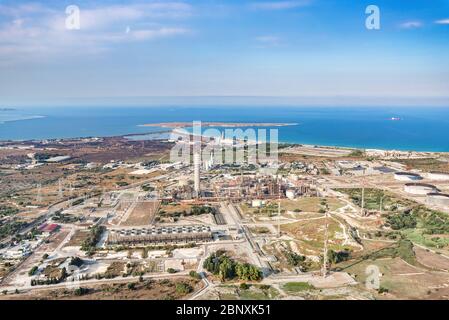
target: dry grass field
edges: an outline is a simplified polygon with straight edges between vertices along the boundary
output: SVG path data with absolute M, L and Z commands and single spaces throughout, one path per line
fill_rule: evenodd
M 136 204 L 134 208 L 130 214 L 125 220 L 120 223 L 121 226 L 142 226 L 151 224 L 160 205 L 160 201 L 148 201 L 144 202 L 140 202 Z

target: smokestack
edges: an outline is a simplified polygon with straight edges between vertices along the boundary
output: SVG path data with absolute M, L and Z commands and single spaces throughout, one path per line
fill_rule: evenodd
M 200 173 L 201 161 L 201 157 L 200 153 L 194 153 L 193 159 L 194 161 L 194 189 L 197 197 L 201 196 L 200 195 Z

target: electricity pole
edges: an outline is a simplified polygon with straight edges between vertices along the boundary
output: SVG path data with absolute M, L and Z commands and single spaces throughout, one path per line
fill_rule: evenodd
M 323 258 L 322 275 L 325 279 L 328 273 L 328 209 L 326 206 L 325 219 L 325 234 L 324 243 Z

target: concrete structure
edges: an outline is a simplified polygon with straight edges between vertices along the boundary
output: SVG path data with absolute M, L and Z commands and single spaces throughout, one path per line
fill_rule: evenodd
M 199 196 L 200 194 L 200 173 L 201 161 L 201 157 L 200 153 L 196 153 L 193 155 L 194 163 L 194 190 L 196 194 L 196 196 Z
M 409 172 L 397 172 L 394 174 L 394 178 L 399 181 L 418 181 L 424 179 L 418 174 L 417 174 Z
M 439 172 L 429 172 L 431 173 L 427 173 L 427 178 L 431 180 L 440 181 L 449 181 L 449 173 Z
M 135 244 L 156 243 L 182 243 L 211 241 L 213 237 L 211 229 L 209 226 L 195 225 L 190 225 L 186 226 L 177 226 L 155 227 L 130 228 L 122 229 L 110 229 L 108 236 L 107 243 L 111 245 L 116 244 L 126 244 L 131 245 Z
M 410 194 L 417 195 L 426 195 L 430 193 L 437 193 L 440 191 L 434 186 L 429 184 L 419 183 L 409 183 L 404 185 L 404 191 Z
M 296 197 L 296 190 L 292 189 L 288 189 L 286 192 L 286 197 L 291 200 L 294 200 Z
M 252 200 L 252 207 L 255 208 L 259 208 L 265 205 L 266 202 L 262 200 L 258 199 L 254 199 L 256 200 Z
M 429 193 L 428 195 L 427 193 L 427 198 L 426 200 L 429 205 L 433 205 L 445 207 L 449 207 L 449 194 L 435 193 Z

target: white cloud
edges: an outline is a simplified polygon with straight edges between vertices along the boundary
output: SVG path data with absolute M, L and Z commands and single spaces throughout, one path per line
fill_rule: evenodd
M 81 30 L 65 30 L 65 10 L 57 10 L 36 5 L 26 5 L 0 6 L 0 16 L 6 17 L 0 25 L 0 60 L 15 60 L 15 54 L 32 56 L 41 53 L 47 54 L 52 53 L 95 52 L 103 52 L 108 49 L 110 44 L 116 44 L 121 42 L 140 41 L 146 41 L 182 35 L 189 33 L 189 29 L 178 25 L 180 19 L 190 17 L 193 8 L 188 4 L 181 2 L 153 2 L 145 4 L 115 5 L 84 9 L 80 7 Z M 124 31 L 129 28 L 129 32 Z
M 443 25 L 449 24 L 449 19 L 441 19 L 443 20 L 438 20 L 434 22 L 437 24 L 445 24 Z
M 97 29 L 106 28 L 115 23 L 120 23 L 146 19 L 173 19 L 187 17 L 191 15 L 192 8 L 188 4 L 177 2 L 169 2 L 165 3 L 154 3 L 135 5 L 119 5 L 85 10 L 81 8 L 81 20 L 82 28 L 89 29 Z
M 29 3 L 27 4 L 20 4 L 13 6 L 4 5 L 0 4 L 0 16 L 10 16 L 15 17 L 27 14 L 47 13 L 52 11 L 52 10 L 45 7 L 40 4 L 34 3 Z
M 190 33 L 190 29 L 180 28 L 168 28 L 164 27 L 164 28 L 155 29 L 151 30 L 140 30 L 132 31 L 130 32 L 132 39 L 139 40 L 147 40 L 165 37 L 170 37 Z
M 412 29 L 421 28 L 423 25 L 423 23 L 419 21 L 408 21 L 401 24 L 400 23 L 400 28 L 407 29 Z
M 310 4 L 310 0 L 300 0 L 302 1 L 297 0 L 299 1 L 282 1 L 260 2 L 255 2 L 249 5 L 252 9 L 261 10 L 282 10 L 289 9 L 306 6 Z

